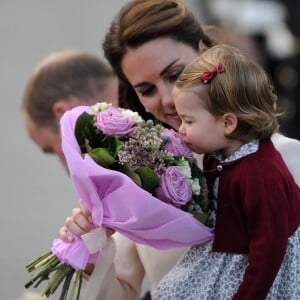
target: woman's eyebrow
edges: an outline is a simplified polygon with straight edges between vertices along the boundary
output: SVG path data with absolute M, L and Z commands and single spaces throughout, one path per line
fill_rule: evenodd
M 161 77 L 170 69 L 172 65 L 176 63 L 180 58 L 177 58 L 170 63 L 161 71 L 160 76 Z M 135 88 L 143 86 L 149 84 L 146 82 L 141 82 L 135 85 L 133 85 L 133 88 Z
M 148 84 L 147 82 L 141 82 L 135 85 L 133 85 L 133 88 L 137 88 Z
M 174 60 L 164 68 L 160 74 L 160 77 L 162 77 L 174 63 L 175 63 L 181 58 L 177 58 Z

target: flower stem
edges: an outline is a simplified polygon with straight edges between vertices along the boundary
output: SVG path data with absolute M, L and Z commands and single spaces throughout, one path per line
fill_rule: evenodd
M 50 251 L 42 255 L 36 259 L 32 261 L 27 265 L 26 264 L 26 269 L 30 272 L 34 269 L 33 267 L 38 263 L 53 253 Z
M 29 282 L 25 284 L 25 288 L 28 288 L 34 283 L 38 280 L 41 281 L 48 279 L 50 273 L 56 270 L 59 266 L 60 261 L 59 261 L 57 257 L 55 257 L 44 266 L 43 267 L 40 272 L 39 272 L 33 276 L 31 278 Z M 36 267 L 32 266 L 34 267 L 30 269 L 32 270 L 36 269 Z M 42 266 L 43 265 L 39 266 L 42 267 Z M 38 285 L 40 282 L 37 284 Z
M 50 290 L 50 294 L 54 294 L 57 289 L 61 283 L 65 280 L 68 275 L 72 273 L 73 274 L 72 270 L 74 270 L 71 266 L 64 264 L 61 268 L 62 270 L 60 274 L 53 284 L 51 285 Z
M 75 271 L 72 267 L 70 273 L 68 273 L 66 277 L 63 285 L 61 294 L 59 300 L 65 300 L 67 296 L 71 282 L 72 279 Z
M 79 273 L 79 282 L 77 292 L 76 300 L 79 300 L 80 299 L 80 295 L 82 283 L 82 277 L 83 279 L 82 275 L 82 271 L 77 272 Z
M 55 255 L 51 253 L 51 254 L 47 256 L 47 257 L 43 259 L 32 267 L 34 267 L 34 269 L 36 269 L 42 266 L 52 262 L 52 261 L 57 259 Z
M 76 298 L 76 299 L 80 299 L 79 298 L 81 288 L 82 274 L 82 272 L 77 270 L 76 275 L 71 291 L 70 295 L 69 300 L 73 300 L 75 295 L 75 292 L 76 294 Z M 76 288 L 77 290 L 77 294 L 76 292 Z

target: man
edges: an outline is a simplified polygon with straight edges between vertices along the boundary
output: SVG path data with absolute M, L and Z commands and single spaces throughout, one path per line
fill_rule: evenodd
M 57 155 L 66 168 L 66 162 L 61 147 L 61 138 L 59 128 L 59 121 L 64 112 L 78 105 L 91 105 L 97 102 L 105 101 L 117 106 L 118 100 L 118 83 L 109 67 L 96 57 L 90 54 L 73 50 L 67 50 L 51 54 L 42 61 L 36 68 L 31 76 L 25 89 L 22 105 L 27 132 L 33 141 L 41 148 L 44 153 L 52 153 Z
M 61 162 L 67 170 L 66 162 L 61 147 L 61 138 L 59 126 L 59 122 L 64 112 L 79 105 L 92 105 L 100 101 L 110 102 L 114 106 L 118 106 L 118 81 L 109 67 L 95 56 L 83 52 L 72 50 L 67 50 L 50 54 L 37 66 L 30 77 L 25 89 L 22 104 L 22 108 L 26 129 L 33 142 L 45 153 L 54 154 L 58 156 Z M 95 296 L 107 299 L 111 298 L 112 293 L 122 294 L 133 289 L 138 297 L 141 283 L 137 278 L 142 278 L 142 268 L 136 259 L 137 253 L 128 249 L 134 244 L 116 232 L 114 239 L 115 244 L 110 240 L 105 250 L 107 254 L 105 260 L 101 260 L 84 290 L 87 292 L 97 286 L 102 285 L 101 292 Z M 102 277 L 102 273 L 110 280 L 115 280 L 112 288 L 106 289 L 110 286 Z M 115 276 L 113 270 L 113 260 L 118 265 Z M 148 300 L 149 293 L 143 298 Z M 108 229 L 108 236 L 112 233 Z M 137 264 L 136 268 L 131 267 Z M 128 271 L 130 267 L 133 271 Z

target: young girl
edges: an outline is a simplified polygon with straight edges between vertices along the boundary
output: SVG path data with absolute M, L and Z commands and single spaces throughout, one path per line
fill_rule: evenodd
M 213 241 L 203 246 L 193 247 L 183 257 L 158 286 L 155 299 L 199 299 L 203 300 L 250 299 L 299 299 L 300 291 L 300 228 L 300 191 L 278 152 L 270 141 L 270 137 L 278 128 L 275 110 L 277 99 L 266 75 L 260 67 L 247 59 L 235 48 L 223 44 L 207 50 L 189 65 L 180 76 L 173 91 L 175 106 L 182 121 L 179 131 L 195 153 L 205 153 L 204 166 L 211 194 L 216 201 L 217 210 L 215 220 L 215 236 Z

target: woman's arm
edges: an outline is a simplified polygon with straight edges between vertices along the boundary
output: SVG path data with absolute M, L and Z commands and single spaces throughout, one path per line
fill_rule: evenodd
M 110 237 L 114 230 L 107 229 L 108 240 L 102 255 L 92 269 L 86 270 L 89 275 L 85 276 L 86 279 L 83 286 L 83 291 L 84 299 L 95 300 L 99 299 L 104 300 L 132 300 L 139 299 L 142 283 L 144 276 L 144 269 L 137 251 L 135 243 L 118 233 Z M 90 221 L 90 214 L 80 201 L 80 208 L 73 209 L 72 216 L 66 218 L 65 225 L 59 231 L 60 238 L 67 242 L 72 242 L 72 237 L 67 233 L 70 231 L 79 236 L 90 231 L 93 227 Z
M 108 239 L 108 243 L 104 249 L 103 255 L 95 265 L 95 267 L 90 277 L 86 280 L 83 292 L 83 299 L 96 300 L 112 300 L 110 299 L 119 300 L 132 300 L 139 299 L 143 277 L 144 277 L 144 270 L 137 253 L 135 243 L 118 233 L 115 233 L 113 237 Z
M 300 141 L 295 139 L 289 138 L 281 134 L 277 133 L 273 134 L 271 139 L 275 147 L 280 153 L 284 161 L 298 186 L 300 186 L 300 154 L 299 156 L 300 150 Z

